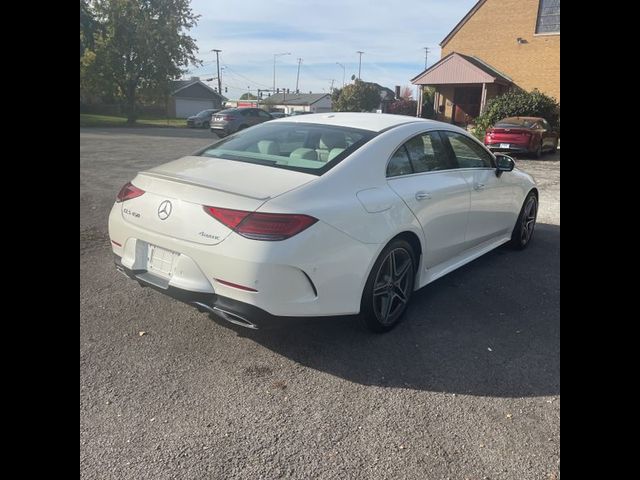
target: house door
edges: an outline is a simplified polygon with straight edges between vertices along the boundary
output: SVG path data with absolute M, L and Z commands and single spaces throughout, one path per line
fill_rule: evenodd
M 471 86 L 469 87 L 456 87 L 454 91 L 453 123 L 457 125 L 466 125 L 472 121 L 475 117 L 479 116 L 482 92 L 482 86 Z

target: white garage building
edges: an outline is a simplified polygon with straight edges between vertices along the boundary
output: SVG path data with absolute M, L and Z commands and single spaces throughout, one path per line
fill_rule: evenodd
M 180 80 L 172 82 L 172 91 L 168 106 L 168 116 L 178 118 L 186 118 L 196 114 L 205 109 L 221 109 L 227 99 L 216 91 L 204 83 L 197 77 L 193 77 L 189 80 Z
M 317 94 L 311 93 L 307 94 L 285 93 L 277 93 L 266 98 L 263 98 L 262 103 L 272 110 L 280 111 L 289 114 L 296 112 L 302 112 L 319 113 L 330 112 L 332 107 L 331 94 Z

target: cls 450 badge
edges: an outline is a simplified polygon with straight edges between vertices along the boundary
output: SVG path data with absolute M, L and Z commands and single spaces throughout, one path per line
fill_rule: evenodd
M 131 210 L 127 208 L 123 208 L 123 213 L 130 215 L 136 218 L 140 218 L 141 217 L 140 213 L 132 211 Z

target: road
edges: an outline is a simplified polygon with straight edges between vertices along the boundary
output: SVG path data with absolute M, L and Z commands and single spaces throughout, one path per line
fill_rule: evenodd
M 559 478 L 560 393 L 559 388 L 559 153 L 541 160 L 517 160 L 518 167 L 533 173 L 541 187 L 541 210 L 534 240 L 524 253 L 501 247 L 415 293 L 404 322 L 387 335 L 370 335 L 351 319 L 328 319 L 285 330 L 257 331 L 239 330 L 126 279 L 113 268 L 106 221 L 116 193 L 136 172 L 192 152 L 213 140 L 208 131 L 161 128 L 134 129 L 81 129 L 80 324 L 80 405 L 81 479 L 483 479 L 554 480 Z

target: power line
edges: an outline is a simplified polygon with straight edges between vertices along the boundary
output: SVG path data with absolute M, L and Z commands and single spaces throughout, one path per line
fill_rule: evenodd
M 268 85 L 257 82 L 249 78 L 244 75 L 239 73 L 234 70 L 227 64 L 223 65 L 229 70 L 232 72 L 234 72 L 237 76 L 241 77 L 250 82 L 264 87 L 269 87 Z

